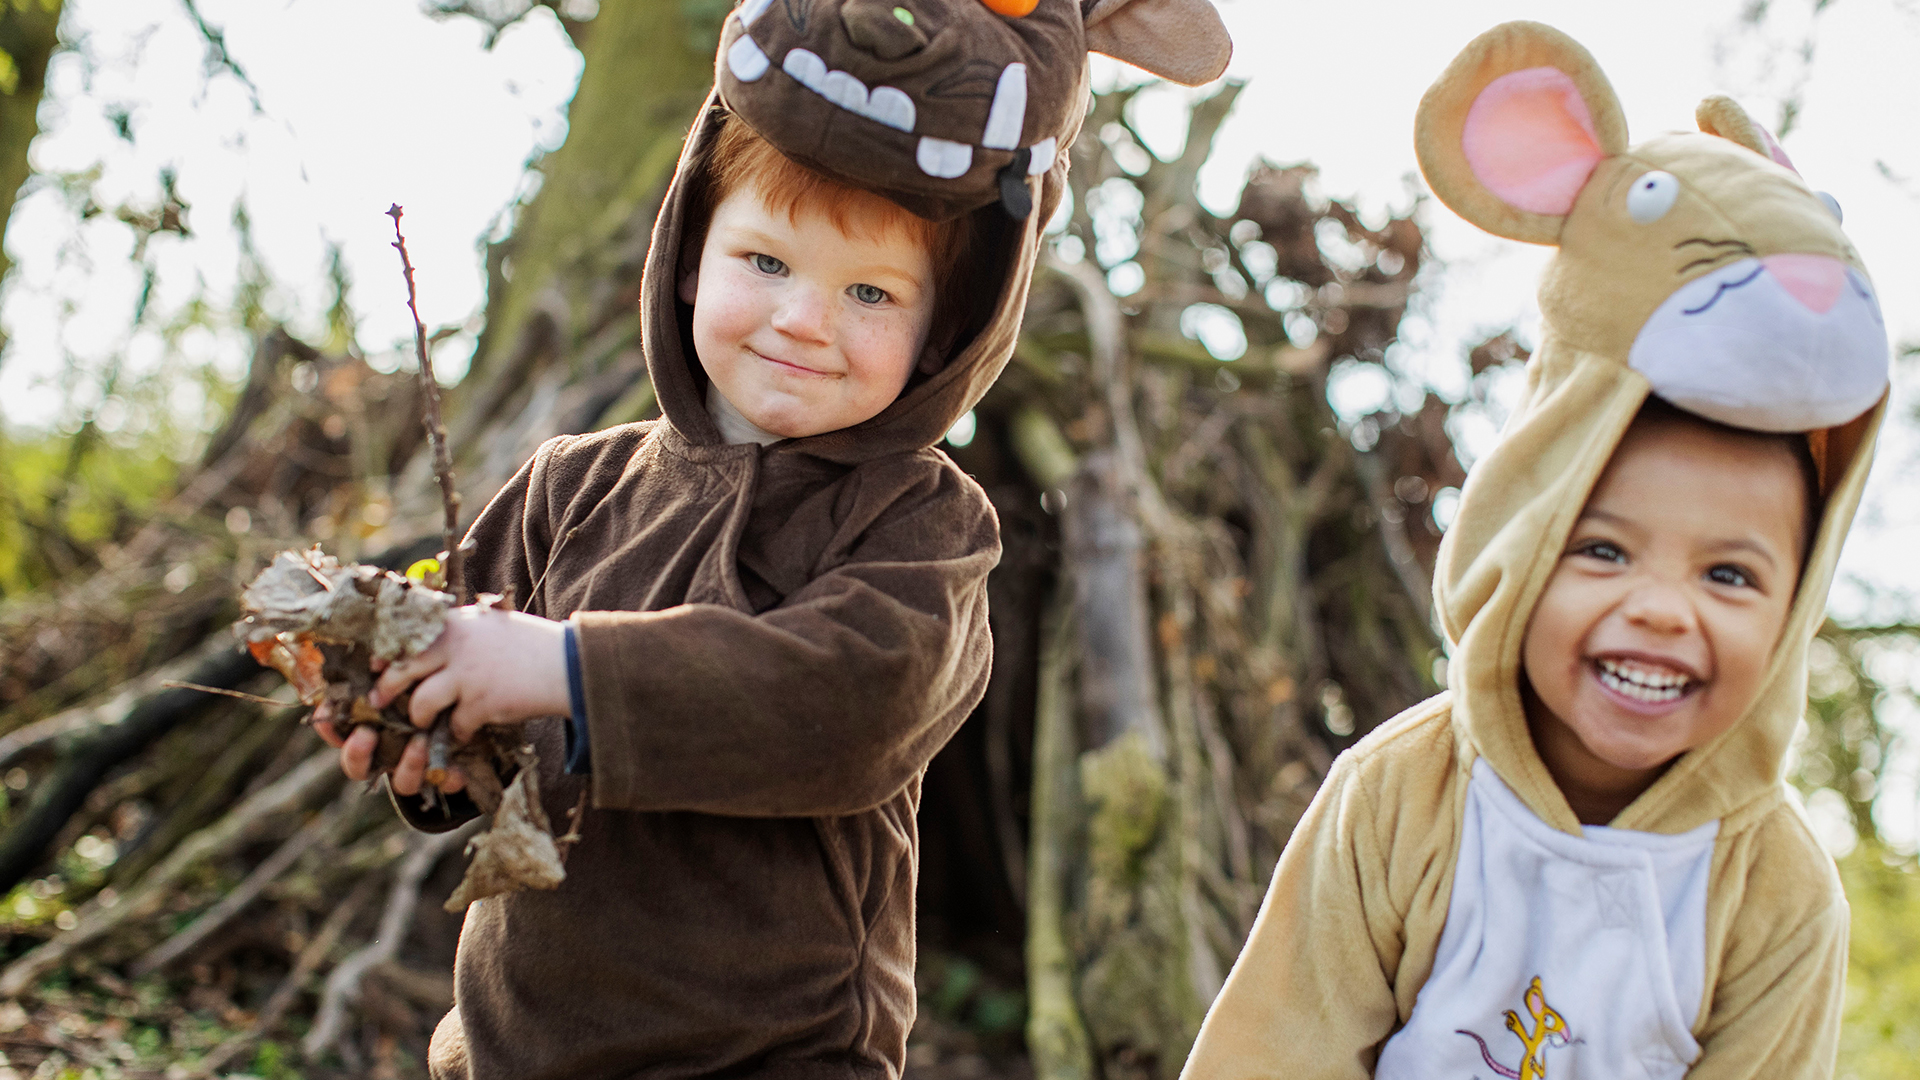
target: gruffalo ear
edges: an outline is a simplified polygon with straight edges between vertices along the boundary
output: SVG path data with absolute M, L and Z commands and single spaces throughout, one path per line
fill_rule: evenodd
M 1084 6 L 1087 49 L 1121 60 L 1175 83 L 1194 87 L 1219 77 L 1224 72 L 1232 52 L 1231 38 L 1210 0 L 1096 0 Z

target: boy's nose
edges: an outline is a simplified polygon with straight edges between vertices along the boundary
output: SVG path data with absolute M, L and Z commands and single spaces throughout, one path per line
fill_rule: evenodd
M 1763 257 L 1760 261 L 1767 271 L 1800 303 L 1817 314 L 1825 314 L 1834 306 L 1845 283 L 1846 265 L 1833 257 L 1810 254 L 1780 254 Z
M 775 329 L 789 336 L 811 341 L 826 341 L 828 337 L 828 305 L 813 289 L 797 288 L 790 291 L 776 310 L 771 321 Z

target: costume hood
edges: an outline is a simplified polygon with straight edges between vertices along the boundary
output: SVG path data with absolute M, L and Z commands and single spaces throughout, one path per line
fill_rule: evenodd
M 704 407 L 704 380 L 690 342 L 690 309 L 675 294 L 683 238 L 701 224 L 685 220 L 723 118 L 731 111 L 788 158 L 935 221 L 977 214 L 998 289 L 986 312 L 970 313 L 969 329 L 937 375 L 918 378 L 884 412 L 857 426 L 779 444 L 782 448 L 847 465 L 933 445 L 979 401 L 1012 354 L 1043 229 L 1064 192 L 1069 148 L 1088 105 L 1086 53 L 1097 50 L 1190 86 L 1222 73 L 1231 52 L 1225 28 L 1208 0 L 745 0 L 729 16 L 722 32 L 714 90 L 689 136 L 654 231 L 642 288 L 642 323 L 650 373 L 665 417 L 692 444 L 723 442 Z
M 1415 127 L 1420 166 L 1436 196 L 1464 217 L 1496 235 L 1559 248 L 1542 281 L 1540 344 L 1527 364 L 1525 391 L 1497 446 L 1472 470 L 1441 548 L 1435 578 L 1437 609 L 1453 649 L 1455 730 L 1544 821 L 1576 834 L 1580 825 L 1534 749 L 1520 701 L 1521 646 L 1528 619 L 1563 550 L 1567 535 L 1620 439 L 1650 393 L 1712 421 L 1767 432 L 1806 432 L 1821 476 L 1824 510 L 1786 626 L 1757 699 L 1728 733 L 1686 754 L 1612 824 L 1623 828 L 1676 834 L 1721 817 L 1780 786 L 1788 747 L 1805 707 L 1808 645 L 1821 623 L 1835 564 L 1863 488 L 1886 400 L 1889 349 L 1872 282 L 1841 227 L 1837 203 L 1807 186 L 1772 137 L 1727 98 L 1711 97 L 1696 110 L 1700 133 L 1669 133 L 1629 147 L 1620 102 L 1590 54 L 1564 34 L 1535 22 L 1497 26 L 1471 43 L 1424 96 Z

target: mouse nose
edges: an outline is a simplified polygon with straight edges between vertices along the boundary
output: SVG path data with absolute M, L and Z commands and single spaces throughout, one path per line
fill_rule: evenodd
M 1839 260 L 1828 256 L 1808 254 L 1781 254 L 1764 257 L 1760 260 L 1765 269 L 1801 304 L 1817 314 L 1825 314 L 1834 306 L 1845 283 L 1846 265 Z

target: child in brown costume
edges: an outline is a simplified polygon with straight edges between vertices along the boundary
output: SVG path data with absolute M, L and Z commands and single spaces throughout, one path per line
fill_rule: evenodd
M 933 446 L 982 396 L 1011 354 L 1043 226 L 1058 202 L 1086 98 L 1085 50 L 1098 49 L 1191 84 L 1219 74 L 1229 46 L 1208 0 L 746 0 L 725 24 L 715 90 L 691 132 L 656 225 L 641 292 L 644 349 L 663 419 L 549 441 L 474 523 L 473 587 L 519 596 L 523 613 L 459 609 L 434 648 L 387 671 L 372 695 L 378 705 L 415 682 L 410 714 L 423 727 L 449 705 L 456 739 L 489 725 L 526 725 L 549 817 L 560 821 L 584 788 L 592 799 L 559 889 L 498 895 L 469 907 L 456 962 L 456 1005 L 435 1032 L 429 1063 L 435 1078 L 899 1077 L 914 1011 L 915 814 L 922 770 L 983 694 L 990 660 L 985 581 L 999 554 L 996 518 L 983 492 Z M 409 821 L 434 829 L 458 824 L 407 806 L 420 787 L 425 745 L 417 737 L 390 778 Z M 371 732 L 346 739 L 342 765 L 354 776 L 369 772 Z

